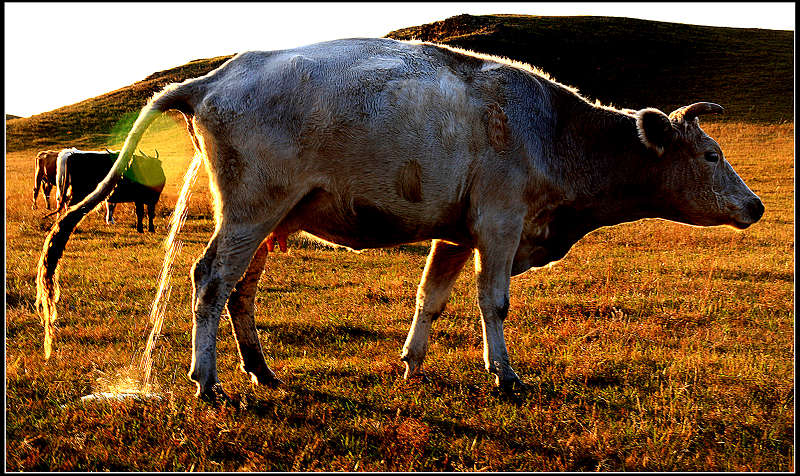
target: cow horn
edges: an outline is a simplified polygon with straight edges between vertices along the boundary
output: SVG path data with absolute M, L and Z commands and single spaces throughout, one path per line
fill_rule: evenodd
M 146 158 L 151 158 L 145 154 L 141 149 L 138 149 L 140 155 Z
M 107 153 L 112 154 L 114 153 L 106 147 L 104 147 L 104 149 Z
M 723 107 L 715 103 L 707 102 L 699 102 L 678 109 L 672 112 L 669 116 L 673 122 L 682 122 L 680 121 L 688 122 L 700 115 L 707 114 L 722 114 L 724 111 Z
M 154 148 L 155 152 L 155 159 L 158 159 L 159 158 L 159 154 L 156 148 L 155 150 Z

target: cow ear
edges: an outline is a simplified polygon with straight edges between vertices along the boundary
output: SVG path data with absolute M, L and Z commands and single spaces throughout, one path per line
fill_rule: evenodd
M 659 157 L 663 154 L 665 148 L 673 139 L 676 133 L 668 116 L 657 109 L 648 108 L 638 111 L 635 116 L 638 134 L 643 144 L 657 153 Z

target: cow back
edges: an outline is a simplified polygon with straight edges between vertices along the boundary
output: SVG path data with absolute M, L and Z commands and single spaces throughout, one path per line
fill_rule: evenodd
M 98 153 L 73 153 L 67 159 L 67 169 L 68 179 L 71 189 L 71 194 L 70 205 L 74 205 L 82 200 L 91 193 L 109 172 L 116 158 L 116 154 Z

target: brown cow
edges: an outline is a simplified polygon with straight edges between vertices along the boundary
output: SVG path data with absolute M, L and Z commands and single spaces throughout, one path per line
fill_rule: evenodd
M 46 150 L 38 153 L 35 159 L 35 178 L 33 192 L 32 209 L 36 209 L 37 205 L 36 201 L 41 187 L 46 204 L 46 208 L 50 210 L 50 193 L 52 189 L 56 184 L 56 160 L 60 151 L 56 150 Z
M 729 225 L 742 230 L 760 219 L 765 207 L 725 160 L 719 145 L 698 126 L 698 115 L 723 112 L 720 106 L 702 101 L 668 114 L 649 108 L 633 112 L 596 105 L 527 65 L 432 44 L 378 39 L 347 39 L 279 51 L 241 53 L 207 75 L 166 87 L 145 106 L 128 136 L 113 170 L 94 192 L 57 222 L 44 244 L 37 284 L 37 304 L 44 317 L 47 353 L 59 287 L 53 277 L 67 239 L 84 215 L 106 197 L 118 182 L 147 126 L 167 109 L 183 112 L 195 149 L 205 160 L 215 201 L 217 227 L 202 256 L 193 265 L 193 357 L 189 376 L 197 385 L 199 396 L 213 400 L 224 395 L 216 371 L 216 334 L 221 313 L 227 304 L 244 371 L 262 385 L 278 382 L 264 359 L 254 320 L 254 296 L 271 240 L 301 230 L 328 241 L 357 249 L 389 246 L 429 239 L 434 240 L 417 293 L 416 311 L 402 355 L 408 377 L 421 372 L 432 322 L 441 313 L 458 274 L 474 251 L 486 367 L 504 390 L 521 386 L 520 379 L 511 367 L 502 329 L 508 312 L 510 277 L 562 258 L 579 238 L 597 228 L 652 216 L 700 226 Z

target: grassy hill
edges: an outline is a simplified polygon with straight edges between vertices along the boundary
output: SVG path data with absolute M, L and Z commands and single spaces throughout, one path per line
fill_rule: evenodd
M 116 142 L 127 133 L 140 109 L 153 94 L 168 84 L 203 75 L 217 67 L 233 55 L 195 60 L 181 66 L 154 73 L 144 79 L 133 84 L 99 96 L 30 117 L 17 119 L 6 124 L 7 136 L 7 149 L 11 151 L 33 148 L 45 148 L 50 146 L 67 147 L 95 147 L 108 145 Z
M 677 107 L 701 100 L 717 102 L 726 107 L 726 120 L 761 122 L 793 121 L 793 31 L 710 27 L 606 17 L 544 17 L 513 15 L 494 15 L 480 16 L 460 15 L 441 21 L 391 32 L 386 37 L 434 41 L 520 60 L 540 67 L 561 82 L 578 87 L 583 94 L 606 103 L 633 108 L 655 106 L 668 112 Z M 231 57 L 196 60 L 168 70 L 155 73 L 132 85 L 52 111 L 7 122 L 7 147 L 9 151 L 56 146 L 98 147 L 116 142 L 126 133 L 139 110 L 150 96 L 166 84 L 205 74 Z
M 619 106 L 634 108 L 653 106 L 667 111 L 697 101 L 710 101 L 722 104 L 726 109 L 725 118 L 761 122 L 793 121 L 793 31 L 785 31 L 699 26 L 624 18 L 589 16 L 563 17 L 544 17 L 517 15 L 495 15 L 479 16 L 461 15 L 441 21 L 391 32 L 386 36 L 397 39 L 415 39 L 437 42 L 482 52 L 504 56 L 538 66 L 562 83 L 575 86 L 586 96 Z

